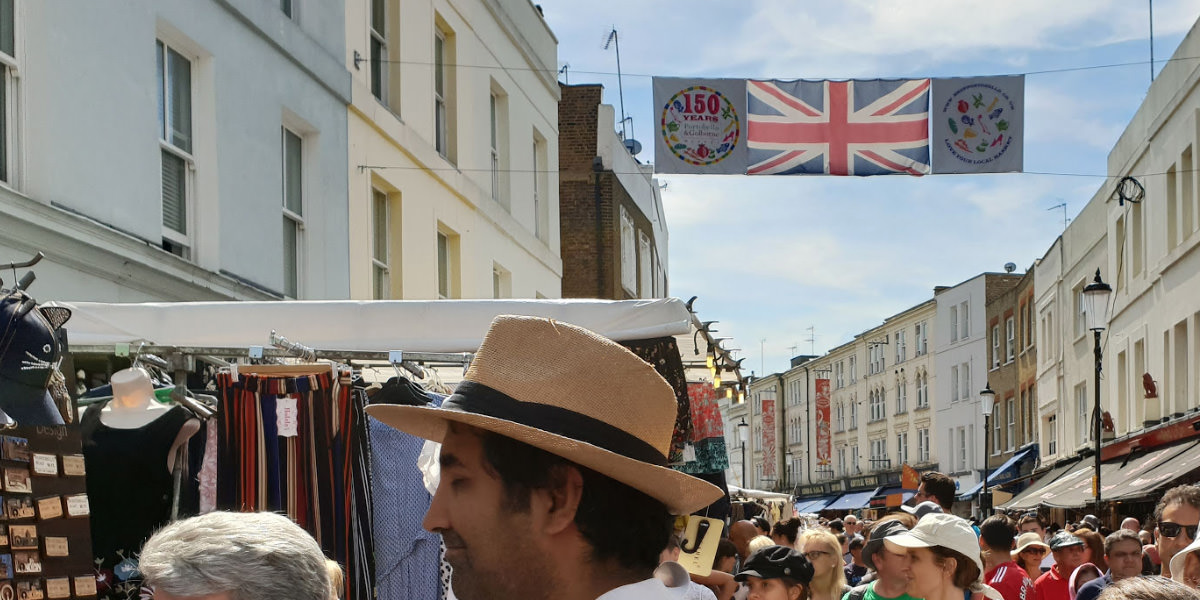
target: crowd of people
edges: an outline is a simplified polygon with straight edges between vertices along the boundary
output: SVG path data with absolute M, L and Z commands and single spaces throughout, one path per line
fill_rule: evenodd
M 862 522 L 856 517 L 805 522 L 797 518 L 771 526 L 771 545 L 753 546 L 765 526 L 748 521 L 733 524 L 730 541 L 735 554 L 714 565 L 714 570 L 732 566 L 742 587 L 714 586 L 709 589 L 716 600 L 984 600 L 1139 600 L 1153 598 L 1200 600 L 1200 543 L 1196 537 L 1200 516 L 1200 485 L 1181 485 L 1164 493 L 1152 517 L 1155 526 L 1145 530 L 1135 517 L 1124 518 L 1119 529 L 1109 532 L 1094 515 L 1086 515 L 1077 523 L 1046 526 L 1036 513 L 1013 516 L 997 513 L 978 523 L 949 514 L 954 502 L 953 481 L 940 473 L 925 473 L 916 496 L 918 503 L 872 522 Z M 803 577 L 791 577 L 775 585 L 760 581 L 778 576 L 775 571 L 757 566 L 765 561 L 786 566 Z

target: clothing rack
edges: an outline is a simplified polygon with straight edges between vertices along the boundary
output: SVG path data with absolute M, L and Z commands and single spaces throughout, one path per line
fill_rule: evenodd
M 165 358 L 176 371 L 179 365 L 198 358 L 207 361 L 230 358 L 297 358 L 293 352 L 279 348 L 253 347 L 181 346 L 162 346 L 148 344 L 140 348 L 141 352 L 153 354 Z M 468 366 L 475 356 L 471 353 L 403 352 L 401 364 L 407 362 L 429 366 Z M 313 360 L 393 362 L 397 351 L 362 351 L 313 349 Z M 74 354 L 92 354 L 128 356 L 129 344 L 112 345 L 72 345 L 70 351 Z

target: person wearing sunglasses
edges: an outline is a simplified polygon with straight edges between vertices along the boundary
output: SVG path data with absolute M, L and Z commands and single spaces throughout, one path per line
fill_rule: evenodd
M 1049 553 L 1049 546 L 1044 543 L 1041 536 L 1037 532 L 1031 531 L 1022 534 L 1018 537 L 1016 543 L 1017 547 L 1012 554 L 1013 560 L 1025 570 L 1031 580 L 1035 580 L 1042 575 L 1041 565 L 1044 559 Z
M 1172 558 L 1196 540 L 1197 526 L 1200 521 L 1200 487 L 1193 485 L 1182 485 L 1168 490 L 1156 506 L 1155 514 L 1157 546 L 1162 568 L 1162 576 L 1172 578 Z
M 832 533 L 816 530 L 808 530 L 802 534 L 797 543 L 803 556 L 812 564 L 813 572 L 809 596 L 810 600 L 840 600 L 849 588 L 846 583 L 841 547 L 837 539 Z

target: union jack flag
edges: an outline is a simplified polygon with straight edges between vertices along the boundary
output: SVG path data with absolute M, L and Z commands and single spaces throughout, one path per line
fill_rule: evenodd
M 929 137 L 928 124 L 930 79 L 914 80 L 789 81 L 769 80 L 748 81 L 748 174 L 822 174 L 862 176 L 892 174 L 924 175 L 929 172 Z

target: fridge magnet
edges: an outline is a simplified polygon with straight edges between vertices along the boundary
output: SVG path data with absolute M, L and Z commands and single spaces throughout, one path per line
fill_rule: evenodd
M 39 574 L 43 571 L 40 557 L 36 551 L 14 551 L 12 555 L 16 574 L 20 575 L 27 574 Z
M 39 546 L 37 527 L 32 525 L 11 525 L 9 528 L 9 540 L 11 548 L 15 550 L 37 550 Z
M 39 499 L 37 503 L 38 518 L 42 520 L 46 520 L 61 517 L 63 513 L 62 502 L 61 498 L 57 496 Z
M 32 493 L 32 488 L 30 482 L 30 473 L 28 469 L 18 468 L 10 468 L 6 467 L 4 470 L 4 486 L 7 491 L 15 493 Z
M 58 457 L 52 454 L 32 453 L 32 470 L 35 475 L 46 476 L 58 476 Z
M 22 600 L 40 600 L 44 598 L 43 592 L 40 580 L 24 580 L 16 582 L 16 590 L 18 598 Z
M 62 456 L 62 471 L 65 476 L 82 476 L 86 475 L 85 460 L 83 455 L 78 454 L 74 455 L 66 455 Z
M 51 536 L 44 537 L 45 553 L 46 557 L 64 557 L 69 556 L 69 543 L 67 537 Z
M 71 594 L 70 578 L 62 577 L 60 578 L 50 578 L 46 579 L 46 594 L 48 599 L 60 599 L 69 598 Z
M 29 439 L 11 436 L 4 436 L 0 442 L 0 458 L 7 460 L 23 462 L 30 462 L 31 454 L 28 443 Z
M 90 512 L 87 494 L 76 494 L 78 495 L 66 496 L 67 516 L 74 517 L 89 516 Z

